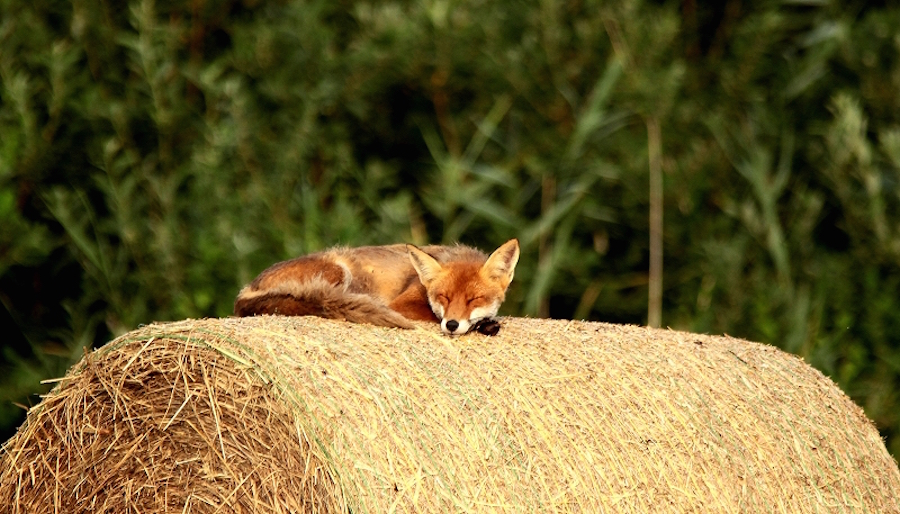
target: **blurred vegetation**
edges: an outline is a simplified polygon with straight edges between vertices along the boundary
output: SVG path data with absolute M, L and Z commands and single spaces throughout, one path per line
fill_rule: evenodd
M 229 315 L 237 289 L 274 261 L 333 245 L 460 240 L 489 250 L 512 236 L 521 238 L 523 256 L 504 313 L 634 323 L 647 323 L 651 126 L 660 128 L 664 218 L 663 326 L 699 332 L 723 333 L 773 344 L 799 355 L 834 379 L 876 421 L 894 455 L 900 455 L 900 41 L 900 8 L 889 3 L 817 0 L 702 3 L 695 0 L 536 1 L 162 0 L 100 1 L 0 0 L 0 384 L 0 428 L 7 437 L 24 416 L 20 406 L 36 403 L 41 379 L 60 376 L 85 350 L 150 321 Z

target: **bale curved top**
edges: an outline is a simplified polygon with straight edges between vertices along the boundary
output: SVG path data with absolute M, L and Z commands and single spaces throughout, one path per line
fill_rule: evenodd
M 312 318 L 260 317 L 198 320 L 148 326 L 124 335 L 85 357 L 35 409 L 0 454 L 0 497 L 13 499 L 11 512 L 629 512 L 899 512 L 900 473 L 871 422 L 831 381 L 799 359 L 772 347 L 730 338 L 598 323 L 505 318 L 499 337 L 472 335 L 452 340 L 437 333 L 433 324 L 414 330 L 384 329 Z

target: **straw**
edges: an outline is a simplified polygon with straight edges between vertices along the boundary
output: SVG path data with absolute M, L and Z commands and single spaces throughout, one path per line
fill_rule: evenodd
M 829 379 L 797 358 L 775 348 L 738 339 L 597 323 L 505 318 L 498 336 L 470 335 L 454 339 L 440 335 L 434 325 L 424 324 L 413 330 L 389 329 L 320 319 L 267 317 L 195 320 L 147 326 L 127 334 L 84 357 L 29 415 L 24 425 L 0 452 L 0 497 L 12 500 L 1 512 L 222 512 L 246 513 L 615 512 L 900 512 L 900 473 L 873 424 Z

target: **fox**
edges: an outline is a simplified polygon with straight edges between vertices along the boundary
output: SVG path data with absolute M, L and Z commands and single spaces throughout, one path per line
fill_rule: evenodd
M 233 313 L 239 317 L 262 315 L 312 316 L 405 329 L 414 328 L 414 321 L 438 322 L 444 335 L 457 336 L 473 330 L 493 336 L 499 331 L 499 323 L 494 319 L 513 279 L 520 252 L 518 239 L 511 239 L 488 255 L 477 249 L 463 245 L 430 245 L 420 248 L 412 244 L 354 247 L 337 247 L 274 264 L 261 273 L 236 296 Z

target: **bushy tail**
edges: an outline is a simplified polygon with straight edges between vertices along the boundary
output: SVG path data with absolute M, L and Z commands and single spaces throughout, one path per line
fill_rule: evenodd
M 234 315 L 241 317 L 267 314 L 297 316 L 309 315 L 388 327 L 413 328 L 413 324 L 406 318 L 371 296 L 349 292 L 323 279 L 315 278 L 305 282 L 286 282 L 273 289 L 257 290 L 246 287 L 239 293 L 234 306 Z

